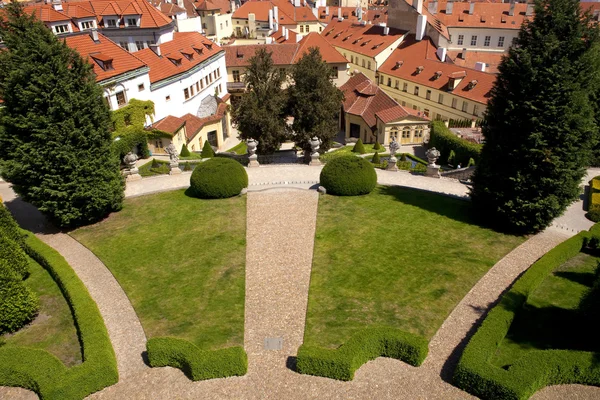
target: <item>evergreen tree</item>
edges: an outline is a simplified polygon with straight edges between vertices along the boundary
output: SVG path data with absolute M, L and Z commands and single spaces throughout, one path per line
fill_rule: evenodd
M 598 31 L 589 14 L 582 15 L 578 0 L 541 0 L 536 3 L 534 20 L 523 25 L 516 43 L 500 65 L 498 78 L 492 90 L 483 126 L 483 133 L 486 139 L 476 171 L 473 177 L 472 202 L 477 211 L 499 227 L 520 232 L 538 231 L 544 228 L 570 204 L 580 193 L 579 185 L 589 162 L 597 131 L 590 97 L 598 87 L 599 58 L 598 53 Z
M 290 113 L 295 118 L 292 126 L 293 132 L 293 139 L 296 145 L 306 151 L 311 151 L 310 139 L 315 136 L 322 140 L 321 149 L 325 151 L 330 148 L 339 130 L 339 123 L 338 118 L 344 96 L 342 92 L 334 85 L 333 80 L 334 72 L 322 58 L 318 48 L 312 47 L 292 68 L 291 76 L 294 83 L 288 90 L 289 95 Z
M 286 77 L 285 73 L 274 67 L 271 54 L 261 47 L 250 60 L 250 64 L 246 71 L 244 81 L 247 86 L 247 91 L 242 96 L 232 113 L 233 122 L 237 125 L 241 140 L 255 139 L 259 141 L 257 152 L 261 154 L 269 154 L 277 150 L 286 137 L 288 129 L 286 121 L 286 97 L 281 87 Z
M 102 98 L 102 89 L 96 84 L 92 67 L 41 23 L 24 12 L 22 5 L 12 1 L 5 9 L 4 17 L 0 17 L 0 34 L 8 50 L 0 52 L 0 97 L 5 103 L 0 112 L 0 155 L 3 176 L 12 183 L 15 190 L 25 201 L 31 202 L 60 226 L 75 226 L 99 220 L 110 212 L 122 208 L 124 182 L 119 171 L 119 160 L 111 150 L 111 135 L 109 131 L 109 111 Z
M 215 153 L 211 145 L 210 145 L 209 141 L 205 141 L 201 152 L 201 157 L 204 158 L 211 158 L 215 156 Z
M 366 152 L 362 140 L 359 138 L 355 144 L 351 151 L 360 154 L 365 154 Z
M 188 149 L 186 144 L 184 143 L 180 152 L 180 156 L 183 157 L 190 157 L 191 153 L 190 155 L 189 149 Z

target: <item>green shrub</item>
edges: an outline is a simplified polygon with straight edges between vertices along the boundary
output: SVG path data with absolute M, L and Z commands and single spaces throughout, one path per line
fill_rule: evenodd
M 447 161 L 447 164 L 454 164 L 455 158 L 456 158 L 456 154 L 454 150 L 450 150 Z
M 425 165 L 418 163 L 411 169 L 411 172 L 419 174 L 425 174 L 427 170 L 427 168 Z
M 373 190 L 377 182 L 377 176 L 373 166 L 366 160 L 360 157 L 350 156 L 342 156 L 329 161 L 323 168 L 320 175 L 320 184 L 326 188 L 328 194 L 344 196 L 351 196 L 367 194 Z
M 208 141 L 205 141 L 204 145 L 201 152 L 201 157 L 204 158 L 211 158 L 215 156 L 215 153 L 212 147 Z
M 429 165 L 428 164 L 428 162 L 412 154 L 406 153 L 402 153 L 408 158 L 416 162 L 425 166 Z
M 0 234 L 0 259 L 5 261 L 21 279 L 25 279 L 29 274 L 28 265 L 28 261 L 25 253 L 18 244 L 18 243 Z
M 241 376 L 246 374 L 248 366 L 247 355 L 242 347 L 234 347 L 212 351 L 203 351 L 193 344 L 186 340 L 172 337 L 158 337 L 147 340 L 147 349 L 149 364 L 153 367 L 160 367 L 169 366 L 181 369 L 189 379 L 195 381 L 233 376 Z
M 587 218 L 594 222 L 600 222 L 600 177 L 595 177 L 589 181 L 588 211 L 586 214 Z
M 455 153 L 455 163 L 466 164 L 471 157 L 476 163 L 479 158 L 482 145 L 470 142 L 460 138 L 454 134 L 440 121 L 433 121 L 431 127 L 428 147 L 435 147 L 442 155 L 446 154 L 450 155 L 453 150 Z
M 492 365 L 489 361 L 506 335 L 518 310 L 522 308 L 528 297 L 541 283 L 552 272 L 559 266 L 579 253 L 584 245 L 589 244 L 593 234 L 589 232 L 582 232 L 558 245 L 532 265 L 503 297 L 499 303 L 490 311 L 480 327 L 467 345 L 460 359 L 454 374 L 454 384 L 460 388 L 483 399 L 527 399 L 536 391 L 548 385 L 561 384 L 578 384 L 600 385 L 600 365 L 596 362 L 600 354 L 588 352 L 568 350 L 546 350 L 532 351 L 515 362 L 508 370 Z
M 37 315 L 39 308 L 39 300 L 36 294 L 34 293 L 19 280 L 0 280 L 0 334 L 8 332 L 11 333 L 16 331 L 31 321 Z
M 407 157 L 406 153 L 402 153 L 400 157 L 400 161 L 403 162 L 407 161 Z
M 161 165 L 161 163 L 155 158 L 153 158 L 151 166 L 151 168 L 159 168 Z
M 381 144 L 377 141 L 376 141 L 373 147 L 373 149 L 377 151 L 377 150 L 381 150 L 382 148 Z
M 183 157 L 190 157 L 191 154 L 190 153 L 185 143 L 184 143 L 180 152 L 180 156 Z
M 226 158 L 213 158 L 199 164 L 194 170 L 191 176 L 190 183 L 191 192 L 193 196 L 201 198 L 226 198 L 239 195 L 242 189 L 248 187 L 248 176 L 243 166 L 234 160 Z
M 62 256 L 31 234 L 26 235 L 24 248 L 26 253 L 48 271 L 61 290 L 72 311 L 84 357 L 83 363 L 68 369 L 54 356 L 44 350 L 19 347 L 0 347 L 0 386 L 18 386 L 34 391 L 42 399 L 79 400 L 118 381 L 118 373 L 115 355 L 102 317 L 94 301 L 83 284 Z
M 0 236 L 4 236 L 9 238 L 16 242 L 20 245 L 23 243 L 23 235 L 18 225 L 12 216 L 10 212 L 4 205 L 0 198 Z
M 380 164 L 380 158 L 379 153 L 375 152 L 373 156 L 371 162 L 375 164 Z
M 187 162 L 183 164 L 184 168 L 183 166 L 183 171 L 191 171 L 192 169 L 191 164 L 188 162 Z
M 428 354 L 428 341 L 422 337 L 390 328 L 373 328 L 364 330 L 352 336 L 350 340 L 337 349 L 327 349 L 303 345 L 299 348 L 297 358 L 297 372 L 304 374 L 313 375 L 348 381 L 353 379 L 355 371 L 365 363 L 378 357 L 388 357 L 401 360 L 413 366 L 420 366 Z
M 7 280 L 20 281 L 22 280 L 22 277 L 18 274 L 16 272 L 12 267 L 6 260 L 2 259 L 0 259 L 0 282 Z
M 406 161 L 406 160 L 404 161 L 399 161 L 398 160 L 397 165 L 400 170 L 404 170 L 409 171 L 412 167 L 412 162 L 410 161 Z
M 352 152 L 360 154 L 365 154 L 366 152 L 365 148 L 361 139 L 358 139 L 358 140 L 352 150 Z
M 470 167 L 475 165 L 475 160 L 473 158 L 469 158 L 469 160 L 467 166 L 468 167 Z

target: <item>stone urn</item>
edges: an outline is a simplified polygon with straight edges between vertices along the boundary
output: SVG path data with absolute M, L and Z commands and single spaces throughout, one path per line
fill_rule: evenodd
M 435 164 L 440 156 L 440 151 L 433 147 L 426 151 L 426 156 L 429 164 L 427 166 L 426 176 L 437 178 L 440 178 L 440 174 L 439 172 L 440 166 Z
M 315 136 L 315 137 L 311 138 L 310 143 L 309 141 L 311 148 L 310 160 L 309 165 L 321 165 L 321 163 L 319 159 L 319 155 L 320 156 L 318 151 L 322 142 L 320 139 Z
M 397 162 L 398 161 L 395 155 L 399 149 L 400 147 L 399 143 L 396 141 L 395 137 L 392 137 L 389 147 L 390 157 L 388 163 L 387 170 L 392 171 L 398 171 Z
M 123 173 L 126 177 L 127 181 L 133 181 L 138 180 L 142 178 L 139 174 L 139 169 L 135 166 L 138 159 L 137 155 L 132 152 L 128 152 L 123 159 L 123 163 L 127 166 Z
M 252 138 L 247 140 L 246 145 L 247 143 L 247 153 L 249 157 L 249 167 L 254 167 L 259 166 L 258 160 L 257 158 L 256 151 L 259 143 L 260 142 Z

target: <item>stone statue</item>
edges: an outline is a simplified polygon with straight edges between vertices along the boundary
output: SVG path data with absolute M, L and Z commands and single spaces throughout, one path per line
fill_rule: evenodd
M 138 159 L 137 155 L 132 152 L 128 152 L 123 158 L 123 162 L 126 166 L 126 170 L 123 171 L 123 175 L 126 176 L 126 181 L 133 181 L 142 179 L 141 175 L 139 175 L 139 170 L 136 166 L 136 162 Z
M 129 152 L 124 156 L 123 161 L 125 165 L 126 165 L 129 170 L 136 168 L 135 167 L 136 162 L 138 159 L 137 155 L 132 152 Z
M 427 158 L 430 166 L 434 166 L 436 165 L 435 163 L 440 156 L 440 152 L 434 147 L 433 147 L 428 150 L 427 149 L 426 156 Z
M 392 137 L 392 139 L 389 145 L 389 149 L 390 155 L 392 158 L 395 158 L 395 155 L 398 150 L 399 150 L 400 146 L 396 140 L 395 137 Z
M 172 166 L 174 164 L 178 166 L 179 162 L 179 158 L 177 150 L 173 144 L 174 143 L 171 143 L 167 146 L 164 149 L 170 157 L 170 162 Z
M 247 150 L 249 158 L 249 167 L 254 167 L 259 166 L 258 159 L 257 155 L 256 154 L 257 147 L 259 143 L 260 142 L 256 140 L 251 138 L 247 140 Z
M 322 142 L 320 139 L 315 136 L 316 137 L 311 138 L 310 142 L 311 148 L 311 155 L 313 155 L 316 153 L 318 153 L 318 151 Z
M 362 21 L 362 9 L 360 3 L 360 1 L 357 1 L 357 6 L 355 11 L 356 15 L 358 21 Z

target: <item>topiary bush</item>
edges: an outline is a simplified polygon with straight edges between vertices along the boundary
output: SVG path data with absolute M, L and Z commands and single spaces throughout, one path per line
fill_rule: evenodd
M 190 180 L 190 185 L 191 194 L 196 197 L 213 199 L 216 198 L 226 198 L 239 195 L 242 189 L 248 187 L 248 176 L 243 166 L 234 160 L 226 158 L 213 158 L 198 165 L 192 173 Z
M 588 211 L 585 216 L 589 219 L 594 222 L 600 222 L 600 175 L 590 180 L 589 183 Z
M 365 154 L 366 152 L 365 148 L 361 139 L 358 139 L 358 140 L 352 150 L 352 152 L 360 154 Z
M 208 141 L 205 141 L 204 145 L 201 152 L 201 157 L 204 158 L 211 158 L 215 156 L 215 153 L 212 147 Z
M 31 321 L 37 315 L 39 307 L 39 299 L 34 293 L 19 280 L 0 280 L 0 333 L 11 333 L 16 331 Z
M 473 158 L 469 158 L 469 160 L 467 166 L 468 167 L 470 167 L 475 165 L 475 160 Z
M 400 157 L 400 161 L 404 162 L 408 160 L 407 159 L 406 153 L 402 153 Z
M 9 211 L 2 203 L 0 198 L 0 235 L 7 237 L 18 243 L 20 246 L 23 242 L 24 236 L 20 230 L 16 222 Z
M 371 162 L 374 164 L 380 164 L 380 158 L 379 153 L 376 152 L 373 156 Z
M 353 196 L 367 194 L 371 192 L 375 187 L 377 183 L 377 176 L 373 165 L 363 158 L 354 156 L 342 156 L 329 161 L 324 167 L 320 175 L 320 184 L 326 188 L 328 194 L 344 196 Z
M 373 149 L 377 151 L 377 150 L 381 150 L 382 148 L 381 144 L 377 141 L 376 141 L 373 147 Z
M 184 143 L 180 152 L 180 156 L 183 157 L 189 157 L 191 155 L 185 143 Z

